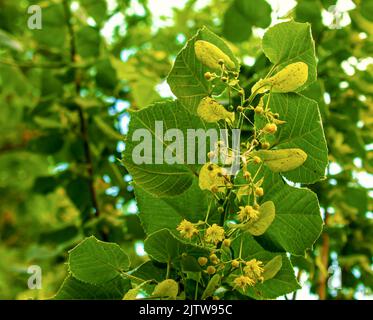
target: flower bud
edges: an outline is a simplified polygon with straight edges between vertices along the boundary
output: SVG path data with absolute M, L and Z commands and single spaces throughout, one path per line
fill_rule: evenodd
M 263 188 L 259 187 L 255 189 L 255 194 L 260 197 L 264 195 L 264 191 Z
M 239 261 L 235 260 L 234 259 L 231 263 L 231 266 L 234 268 L 238 268 L 240 264 Z
M 216 273 L 216 268 L 213 266 L 208 266 L 206 270 L 206 272 L 210 275 L 212 275 Z
M 258 156 L 254 156 L 253 159 L 253 160 L 255 164 L 259 164 L 261 161 L 261 160 Z
M 198 260 L 199 265 L 202 266 L 206 265 L 208 261 L 209 260 L 205 257 L 199 257 Z
M 223 241 L 223 245 L 226 247 L 230 247 L 231 243 L 231 240 L 230 239 L 226 239 Z
M 277 128 L 276 124 L 272 123 L 268 123 L 268 125 L 267 123 L 263 129 L 263 131 L 270 134 L 274 134 L 277 130 Z

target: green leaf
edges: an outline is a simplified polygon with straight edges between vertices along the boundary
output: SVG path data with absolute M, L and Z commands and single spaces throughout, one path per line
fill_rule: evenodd
M 309 86 L 303 91 L 302 90 L 302 95 L 315 101 L 318 103 L 319 111 L 320 109 L 321 118 L 325 120 L 328 115 L 329 111 L 324 99 L 325 89 L 325 85 L 323 80 L 321 79 L 317 79 L 319 80 L 315 82 Z
M 282 257 L 283 256 L 279 255 L 277 256 L 276 256 L 271 260 L 264 266 L 263 277 L 265 281 L 273 278 L 279 271 L 282 267 Z
M 80 29 L 79 30 L 76 34 L 76 42 L 77 50 L 78 54 L 84 58 L 93 57 L 98 57 L 99 55 L 100 36 L 99 31 L 95 28 L 89 26 L 85 26 Z
M 132 58 L 125 62 L 119 59 L 112 55 L 109 60 L 116 71 L 118 79 L 125 79 L 131 89 L 131 95 L 134 100 L 131 107 L 136 110 L 142 109 L 157 101 L 161 100 L 159 93 L 155 89 L 158 84 L 159 84 L 160 80 L 159 76 L 148 69 L 146 65 L 140 63 L 139 59 Z
M 372 1 L 368 0 L 362 0 L 359 8 L 362 15 L 367 19 L 371 21 L 373 21 L 373 5 Z
M 277 173 L 273 173 L 268 169 L 264 169 L 258 175 L 258 179 L 264 178 L 263 187 L 265 194 L 262 200 L 264 202 L 269 200 L 274 202 L 276 210 L 276 216 L 273 222 L 266 232 L 262 237 L 263 239 L 271 242 L 277 249 L 286 251 L 296 255 L 302 255 L 307 249 L 311 248 L 313 244 L 318 238 L 322 230 L 322 226 L 323 222 L 320 214 L 320 210 L 316 194 L 305 188 L 297 188 L 289 186 L 285 183 Z
M 277 71 L 294 62 L 302 61 L 308 65 L 308 80 L 304 85 L 297 89 L 298 92 L 301 91 L 310 84 L 316 81 L 317 76 L 315 50 L 314 42 L 311 33 L 311 27 L 309 23 L 299 23 L 292 21 L 280 23 L 268 29 L 263 38 L 262 45 L 264 53 L 275 66 Z
M 53 130 L 51 129 L 48 131 L 44 130 L 44 135 L 43 135 L 31 140 L 27 146 L 29 150 L 38 153 L 48 154 L 50 155 L 56 153 L 61 150 L 65 142 L 61 134 L 61 131 L 57 130 Z
M 123 157 L 123 162 L 130 174 L 132 175 L 135 185 L 141 187 L 147 192 L 156 196 L 175 196 L 184 192 L 191 186 L 200 166 L 196 164 L 186 164 L 191 162 L 186 155 L 191 154 L 196 158 L 195 152 L 188 152 L 188 145 L 193 145 L 196 151 L 201 152 L 204 157 L 211 150 L 199 150 L 200 144 L 188 138 L 187 130 L 200 129 L 206 130 L 217 128 L 214 124 L 205 124 L 199 117 L 190 114 L 183 108 L 178 101 L 167 101 L 169 102 L 157 103 L 140 111 L 132 114 L 126 147 Z M 182 133 L 182 137 L 179 136 L 170 143 L 163 138 L 168 128 L 176 128 Z M 134 136 L 140 132 L 139 128 L 145 132 L 141 142 L 134 141 Z M 171 156 L 176 163 L 174 164 L 168 164 L 164 155 L 166 152 Z M 158 133 L 157 130 L 156 121 L 161 121 L 163 126 L 163 131 L 158 125 Z M 205 146 L 211 146 L 208 140 Z M 179 148 L 180 152 L 175 152 L 175 148 Z M 138 159 L 141 155 L 142 159 Z
M 121 141 L 125 138 L 121 134 L 106 122 L 105 121 L 102 117 L 96 116 L 94 116 L 93 119 L 98 128 L 100 129 L 103 134 L 104 134 L 109 138 L 113 140 Z
M 307 155 L 306 161 L 296 169 L 281 174 L 292 182 L 309 183 L 313 183 L 325 177 L 326 167 L 328 163 L 328 152 L 318 107 L 316 102 L 301 95 L 289 93 L 291 94 L 271 94 L 270 103 L 270 107 L 271 111 L 280 115 L 280 119 L 287 122 L 278 126 L 278 131 L 272 139 L 273 148 L 279 149 L 298 148 L 304 151 Z M 263 119 L 256 115 L 255 120 L 258 127 L 264 126 Z M 268 98 L 266 95 L 264 104 Z
M 161 100 L 161 99 L 160 95 L 156 92 L 155 87 L 158 83 L 157 79 L 147 78 L 143 78 L 139 76 L 139 79 L 138 79 L 132 83 L 132 93 L 133 97 L 136 102 L 138 108 L 141 109 L 156 101 Z
M 322 13 L 323 7 L 320 1 L 304 1 L 299 1 L 295 9 L 295 17 L 298 22 L 307 22 L 311 23 L 312 27 L 312 32 L 316 35 L 324 29 L 324 26 L 322 20 Z M 325 9 L 328 9 L 328 6 L 325 6 Z
M 188 255 L 182 255 L 181 260 L 181 267 L 183 272 L 199 272 L 201 271 L 201 267 L 198 262 L 196 258 L 192 256 Z
M 170 261 L 179 262 L 183 253 L 196 257 L 202 256 L 208 254 L 208 250 L 193 244 L 185 242 L 174 235 L 167 229 L 163 229 L 149 235 L 144 244 L 145 246 L 145 250 L 153 259 L 157 261 L 166 263 Z
M 213 295 L 216 289 L 219 287 L 220 283 L 221 277 L 219 274 L 215 274 L 210 280 L 205 290 L 202 295 L 201 300 L 203 300 Z
M 264 190 L 264 195 L 260 202 L 264 203 L 271 200 L 274 204 L 276 212 L 275 219 L 263 235 L 256 238 L 266 250 L 277 251 L 287 251 L 296 255 L 303 255 L 306 250 L 312 247 L 312 246 L 319 236 L 322 230 L 322 226 L 323 222 L 320 213 L 320 209 L 316 195 L 311 191 L 305 188 L 298 188 L 292 187 L 286 184 L 278 173 L 274 173 L 267 168 L 263 167 L 259 170 L 255 183 L 263 178 L 263 183 L 261 186 Z M 244 183 L 244 179 L 240 172 L 236 178 L 236 183 Z M 250 168 L 251 174 L 255 174 L 258 168 L 255 166 Z
M 165 197 L 159 198 L 148 193 L 138 186 L 135 191 L 140 213 L 139 215 L 143 226 L 147 234 L 149 234 L 164 228 L 167 228 L 171 230 L 176 230 L 176 228 L 182 219 L 185 219 L 192 222 L 197 222 L 200 220 L 204 220 L 208 206 L 209 198 L 207 193 L 200 190 L 198 186 L 198 180 L 194 179 L 191 187 L 181 195 L 173 197 Z
M 204 73 L 211 70 L 204 66 L 197 59 L 195 55 L 194 43 L 198 40 L 203 40 L 211 43 L 216 46 L 226 54 L 236 65 L 236 72 L 240 68 L 237 60 L 225 42 L 220 38 L 203 26 L 195 36 L 188 41 L 185 47 L 181 50 L 176 59 L 167 80 L 172 91 L 179 100 L 190 112 L 195 114 L 199 103 L 201 99 L 213 93 L 217 95 L 221 93 L 226 87 L 218 83 L 210 82 L 205 79 Z M 212 85 L 213 83 L 217 85 L 213 89 Z
M 106 243 L 98 240 L 93 236 L 92 236 L 82 241 L 82 242 L 69 252 L 69 269 L 73 276 L 79 280 L 93 284 L 101 284 L 115 278 L 124 271 L 128 270 L 130 263 L 128 256 L 124 252 L 117 244 L 111 243 Z
M 240 292 L 256 299 L 273 299 L 277 297 L 294 291 L 300 288 L 300 287 L 295 277 L 293 268 L 286 254 L 282 253 L 281 254 L 267 251 L 257 243 L 251 235 L 246 233 L 242 235 L 243 244 L 242 251 L 242 257 L 246 262 L 254 258 L 261 261 L 266 264 L 276 257 L 280 256 L 282 260 L 282 265 L 280 270 L 275 274 L 273 278 L 267 280 L 262 283 L 257 283 L 254 287 L 250 287 L 244 292 Z M 240 250 L 240 246 L 241 236 L 232 242 L 232 248 L 237 254 Z
M 80 177 L 76 177 L 78 178 L 70 179 L 70 180 L 66 187 L 66 192 L 68 196 L 69 196 L 71 200 L 80 211 L 83 211 L 87 209 L 91 204 L 91 196 L 89 186 L 89 180 L 86 178 Z
M 101 285 L 95 285 L 78 280 L 70 275 L 64 281 L 61 287 L 53 299 L 58 300 L 76 300 L 81 299 L 88 300 L 118 300 L 122 299 L 124 293 L 129 290 L 131 285 L 129 279 L 124 279 L 119 276 L 112 280 Z
M 148 261 L 138 266 L 135 270 L 131 271 L 131 275 L 144 280 L 151 280 L 159 282 L 166 278 L 167 271 L 166 269 L 166 265 L 158 263 L 156 263 L 153 261 Z
M 32 34 L 38 42 L 39 44 L 44 45 L 50 47 L 55 47 L 60 49 L 64 47 L 66 38 L 67 32 L 64 9 L 61 3 L 56 4 L 51 4 L 42 8 L 42 28 L 32 30 Z
M 51 245 L 56 245 L 63 244 L 77 237 L 79 233 L 79 229 L 76 226 L 72 225 L 67 225 L 69 226 L 62 227 L 55 229 L 50 230 L 46 232 L 42 232 L 40 235 L 39 240 L 40 243 Z
M 262 28 L 267 28 L 271 21 L 271 7 L 266 1 L 262 0 L 253 1 L 241 0 L 235 0 L 227 10 L 224 15 L 223 32 L 224 37 L 233 42 L 241 42 L 247 40 L 251 36 L 252 30 L 252 26 L 256 26 Z M 237 30 L 241 30 L 238 33 Z
M 105 60 L 100 60 L 96 65 L 97 72 L 95 78 L 97 86 L 101 88 L 109 90 L 112 93 L 111 91 L 114 90 L 118 82 L 116 70 L 114 68 L 111 62 L 111 60 L 107 59 L 103 59 Z
M 105 0 L 80 0 L 80 1 L 82 5 L 90 16 L 99 24 L 100 24 L 105 21 L 106 18 L 107 4 Z

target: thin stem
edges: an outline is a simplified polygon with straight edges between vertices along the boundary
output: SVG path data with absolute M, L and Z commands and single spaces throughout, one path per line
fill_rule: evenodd
M 170 275 L 171 265 L 171 259 L 169 259 L 167 265 L 166 279 L 169 279 Z
M 242 259 L 242 255 L 243 243 L 243 239 L 241 234 L 240 242 L 239 257 L 239 259 Z
M 225 221 L 226 215 L 228 208 L 228 202 L 230 197 L 231 191 L 231 189 L 229 189 L 227 193 L 226 197 L 222 206 L 223 206 L 224 210 L 224 213 L 221 214 L 219 225 L 222 226 L 223 226 Z
M 255 183 L 255 180 L 263 165 L 263 163 L 261 163 L 261 164 L 257 171 L 252 179 L 253 183 Z
M 197 300 L 198 298 L 198 287 L 199 281 L 196 281 L 196 285 L 195 289 L 194 300 Z
M 141 278 L 131 275 L 125 272 L 121 272 L 121 275 L 128 278 L 128 279 L 136 281 L 143 283 L 147 281 L 148 281 L 150 280 L 145 280 Z
M 278 65 L 274 64 L 269 71 L 265 77 L 265 79 L 269 77 L 273 72 L 274 70 L 277 66 Z
M 212 204 L 213 200 L 213 199 L 212 197 L 210 203 L 209 201 L 208 209 L 205 219 L 205 223 L 208 223 L 208 220 Z

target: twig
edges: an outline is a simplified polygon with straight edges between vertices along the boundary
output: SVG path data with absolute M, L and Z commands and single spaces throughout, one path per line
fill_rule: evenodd
M 18 144 L 6 144 L 0 147 L 0 155 L 4 153 L 10 152 L 23 149 L 27 146 L 27 144 L 26 142 L 22 142 Z
M 96 218 L 100 215 L 99 205 L 98 204 L 96 191 L 94 187 L 94 176 L 92 159 L 91 152 L 89 146 L 89 139 L 87 127 L 86 122 L 83 110 L 78 104 L 77 108 L 79 117 L 80 125 L 80 132 L 83 140 L 83 144 L 85 159 L 87 166 L 87 170 L 89 178 L 89 186 L 93 208 L 94 208 Z M 71 22 L 71 13 L 69 5 L 69 0 L 63 0 L 65 15 L 66 23 L 70 39 L 70 59 L 73 64 L 76 62 L 76 54 L 75 35 L 72 23 Z M 80 91 L 81 87 L 80 78 L 78 70 L 75 70 L 75 90 L 77 95 L 80 95 Z

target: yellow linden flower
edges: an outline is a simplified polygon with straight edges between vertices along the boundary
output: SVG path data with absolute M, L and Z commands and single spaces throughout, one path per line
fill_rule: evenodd
M 224 228 L 221 227 L 216 224 L 214 224 L 208 228 L 205 233 L 205 239 L 207 242 L 211 242 L 215 244 L 215 245 L 219 242 L 224 240 L 225 234 Z
M 242 221 L 246 220 L 247 216 L 247 212 L 245 207 L 244 206 L 240 206 L 239 208 L 240 210 L 238 214 L 238 217 L 239 221 L 244 222 Z
M 246 262 L 246 265 L 243 270 L 244 270 L 245 275 L 249 277 L 255 281 L 256 280 L 264 281 L 262 275 L 264 271 L 262 262 L 255 259 L 253 259 L 251 260 Z
M 251 221 L 255 221 L 258 220 L 259 216 L 259 211 L 255 209 L 251 206 L 247 206 L 247 209 L 246 209 L 248 213 L 248 216 Z
M 247 276 L 242 275 L 237 277 L 234 280 L 235 287 L 238 288 L 245 290 L 247 286 L 253 286 L 255 285 L 255 281 L 249 277 Z
M 191 239 L 196 233 L 197 235 L 199 231 L 198 230 L 194 225 L 194 224 L 189 221 L 188 221 L 185 219 L 183 219 L 176 229 L 181 232 L 180 233 L 182 237 Z
M 253 208 L 252 206 L 248 205 L 244 207 L 242 206 L 239 207 L 240 210 L 238 214 L 238 220 L 242 222 L 249 219 L 252 222 L 258 220 L 259 216 L 259 211 Z

